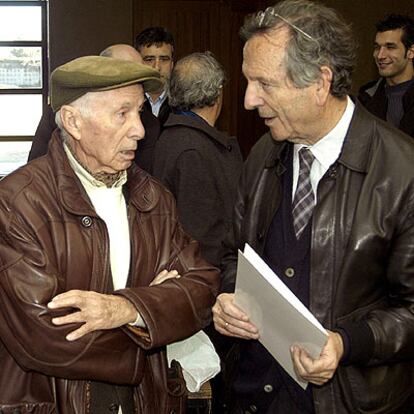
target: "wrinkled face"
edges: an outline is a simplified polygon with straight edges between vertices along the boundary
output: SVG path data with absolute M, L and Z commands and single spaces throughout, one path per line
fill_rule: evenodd
M 413 77 L 413 71 L 412 60 L 414 56 L 413 47 L 407 50 L 401 40 L 401 37 L 403 33 L 402 29 L 396 29 L 377 33 L 375 39 L 373 56 L 379 72 L 380 76 L 385 77 L 390 85 L 397 84 L 409 80 Z
M 247 80 L 244 104 L 247 110 L 257 109 L 260 116 L 269 128 L 273 139 L 280 141 L 288 140 L 292 142 L 305 143 L 309 141 L 310 135 L 309 123 L 315 115 L 314 113 L 313 86 L 299 89 L 288 79 L 284 63 L 286 45 L 288 40 L 288 31 L 284 27 L 268 33 L 257 34 L 250 38 L 245 45 L 243 55 L 243 73 Z
M 170 78 L 171 72 L 173 68 L 173 56 L 172 45 L 163 42 L 160 46 L 154 45 L 141 47 L 139 51 L 144 61 L 144 63 L 151 66 L 155 69 L 159 71 L 161 79 L 164 83 Z
M 139 115 L 144 102 L 143 86 L 139 85 L 132 85 L 108 91 L 94 92 L 94 96 L 88 101 L 87 114 L 81 117 L 79 138 L 74 141 L 73 149 L 81 162 L 93 173 L 102 172 L 113 173 L 125 170 L 130 166 L 134 159 L 138 141 L 144 137 L 145 132 Z

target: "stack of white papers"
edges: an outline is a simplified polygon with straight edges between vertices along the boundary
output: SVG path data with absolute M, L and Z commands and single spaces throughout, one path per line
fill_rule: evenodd
M 247 314 L 259 330 L 260 336 L 259 340 L 279 363 L 303 388 L 307 388 L 307 382 L 299 378 L 295 374 L 290 353 L 291 346 L 296 344 L 306 349 L 310 356 L 316 360 L 319 356 L 321 351 L 327 340 L 328 334 L 321 324 L 248 244 L 245 244 L 244 254 L 239 250 L 235 297 L 235 304 Z

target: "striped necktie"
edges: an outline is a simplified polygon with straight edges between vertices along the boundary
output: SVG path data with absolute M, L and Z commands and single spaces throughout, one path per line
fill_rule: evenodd
M 307 148 L 302 148 L 299 152 L 299 173 L 297 186 L 292 206 L 292 211 L 294 228 L 297 240 L 307 225 L 312 214 L 315 202 L 315 198 L 311 184 L 310 177 L 310 172 L 314 157 L 311 151 Z

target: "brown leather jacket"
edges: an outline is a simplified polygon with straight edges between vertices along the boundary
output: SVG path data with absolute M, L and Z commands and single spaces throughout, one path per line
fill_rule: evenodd
M 179 412 L 185 390 L 182 381 L 177 380 L 169 390 L 164 345 L 191 335 L 208 324 L 218 285 L 218 271 L 200 258 L 198 244 L 183 232 L 177 220 L 175 203 L 170 193 L 144 171 L 131 167 L 125 187 L 131 238 L 131 258 L 129 288 L 114 292 L 133 302 L 147 324 L 148 332 L 130 327 L 95 332 L 73 342 L 68 342 L 64 336 L 75 327 L 51 325 L 51 316 L 56 315 L 45 306 L 58 293 L 73 289 L 90 290 L 106 293 L 111 291 L 108 233 L 104 222 L 98 217 L 68 162 L 59 137 L 55 133 L 48 155 L 34 161 L 0 181 L 0 412 L 82 414 L 88 413 L 89 385 L 90 380 L 133 385 L 137 413 L 154 414 L 169 413 L 172 408 Z M 162 269 L 177 269 L 182 278 L 168 281 L 159 286 L 148 287 L 151 281 Z
M 349 365 L 340 365 L 332 381 L 323 386 L 312 388 L 316 414 L 399 413 L 399 408 L 414 391 L 414 144 L 411 138 L 371 115 L 361 106 L 357 104 L 339 159 L 333 164 L 319 183 L 317 204 L 314 210 L 312 228 L 310 286 L 310 309 L 326 329 L 344 328 L 350 336 L 352 358 Z M 282 196 L 280 176 L 286 171 L 280 156 L 287 143 L 277 143 L 267 134 L 255 145 L 246 162 L 239 187 L 234 219 L 234 233 L 227 241 L 221 291 L 233 292 L 237 260 L 237 248 L 242 249 L 246 241 L 259 253 L 263 252 L 267 232 Z M 369 338 L 359 335 L 363 326 L 368 330 Z

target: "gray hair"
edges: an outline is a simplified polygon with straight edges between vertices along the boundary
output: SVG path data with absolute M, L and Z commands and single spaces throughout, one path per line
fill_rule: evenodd
M 176 64 L 172 72 L 169 84 L 168 91 L 169 103 L 172 108 L 176 110 L 188 111 L 194 108 L 202 108 L 208 106 L 213 106 L 217 100 L 226 78 L 224 70 L 220 63 L 216 60 L 212 53 L 207 51 L 203 53 L 193 53 L 179 60 Z
M 288 78 L 299 88 L 304 88 L 316 82 L 320 77 L 320 68 L 325 65 L 333 71 L 333 77 L 330 91 L 333 96 L 342 97 L 348 94 L 351 89 L 353 71 L 355 66 L 357 45 L 352 33 L 351 28 L 336 11 L 316 2 L 305 0 L 286 0 L 255 14 L 247 17 L 240 31 L 241 36 L 247 41 L 256 34 L 267 33 L 277 28 L 286 27 L 290 33 L 290 38 L 286 51 L 285 66 Z
M 90 105 L 91 99 L 96 92 L 89 92 L 74 101 L 69 104 L 69 105 L 78 109 L 82 116 L 82 117 L 86 118 L 91 115 L 91 110 Z M 62 121 L 60 108 L 55 115 L 55 121 L 57 126 L 60 131 L 61 138 L 64 142 L 68 142 L 70 135 L 65 129 Z

